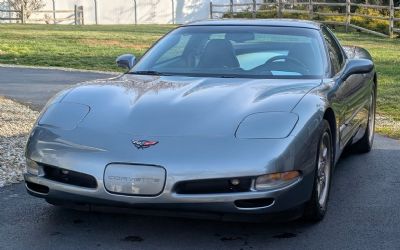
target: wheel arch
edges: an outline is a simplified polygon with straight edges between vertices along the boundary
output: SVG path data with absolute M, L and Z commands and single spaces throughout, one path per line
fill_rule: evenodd
M 338 137 L 337 130 L 337 126 L 336 117 L 334 112 L 332 108 L 328 107 L 325 111 L 324 114 L 323 119 L 327 120 L 329 124 L 331 131 L 332 137 L 333 155 L 333 159 L 336 159 L 336 152 Z
M 376 72 L 375 71 L 373 79 L 374 85 L 374 89 L 375 93 L 377 93 L 378 77 Z

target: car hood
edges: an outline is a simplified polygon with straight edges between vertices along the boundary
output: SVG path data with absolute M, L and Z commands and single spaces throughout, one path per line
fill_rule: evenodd
M 320 79 L 302 80 L 296 79 L 254 79 L 232 78 L 207 78 L 201 77 L 124 75 L 117 78 L 84 83 L 73 88 L 61 101 L 84 104 L 90 106 L 90 111 L 78 126 L 109 132 L 121 132 L 133 135 L 148 136 L 233 136 L 240 122 L 247 116 L 254 113 L 275 111 L 290 112 L 305 94 L 320 83 Z

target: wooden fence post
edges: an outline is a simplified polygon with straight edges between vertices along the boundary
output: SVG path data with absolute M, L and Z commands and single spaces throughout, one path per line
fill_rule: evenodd
M 314 0 L 309 0 L 309 7 L 308 5 L 309 9 L 309 19 L 312 20 L 313 20 L 314 16 L 313 18 L 313 2 L 312 1 Z
M 94 0 L 94 4 L 95 18 L 95 23 L 97 26 L 98 22 L 98 9 L 97 0 Z M 136 7 L 136 0 L 135 2 L 135 9 Z M 136 15 L 135 13 L 135 17 L 136 19 Z M 136 9 L 135 10 L 136 12 Z
M 171 0 L 172 8 L 172 24 L 175 24 L 175 9 L 174 4 L 175 6 L 174 1 L 175 0 Z
M 209 6 L 210 10 L 209 8 L 210 12 L 210 19 L 213 19 L 213 4 L 211 0 L 210 2 L 210 8 Z
M 280 18 L 282 17 L 282 0 L 277 0 L 277 17 Z
M 257 12 L 256 7 L 256 0 L 253 0 L 253 6 L 252 4 L 253 8 L 252 13 L 252 18 L 256 18 L 256 10 Z
M 346 0 L 346 13 L 345 28 L 346 32 L 348 32 L 349 27 L 351 20 L 351 0 Z
M 84 7 L 82 6 L 80 6 L 78 7 L 80 19 L 80 25 L 84 25 Z
M 230 0 L 230 17 L 233 18 L 233 8 L 234 10 L 233 4 L 233 0 Z
M 53 8 L 52 12 L 53 10 L 53 24 L 56 24 L 56 13 L 55 4 L 55 0 L 52 0 Z
M 9 23 L 12 23 L 12 20 L 11 19 L 13 16 L 11 12 L 8 12 Z
M 135 25 L 137 25 L 137 5 L 136 0 L 133 0 L 134 4 L 134 8 L 135 20 Z M 96 23 L 97 25 L 97 20 Z
M 395 1 L 391 0 L 389 2 L 389 37 L 392 38 L 394 37 L 394 2 Z
M 21 4 L 21 13 L 20 11 L 21 15 L 21 23 L 24 24 L 25 24 L 25 9 L 23 4 Z
M 78 23 L 78 12 L 77 5 L 74 5 L 74 24 L 77 25 Z

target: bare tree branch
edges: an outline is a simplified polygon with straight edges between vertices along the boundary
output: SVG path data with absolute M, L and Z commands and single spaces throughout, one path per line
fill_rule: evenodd
M 39 10 L 45 6 L 45 3 L 42 1 L 44 0 L 9 0 L 9 3 L 12 9 L 20 11 L 23 6 L 24 10 L 25 19 L 28 19 L 32 14 L 32 12 Z M 20 13 L 17 14 L 20 15 Z

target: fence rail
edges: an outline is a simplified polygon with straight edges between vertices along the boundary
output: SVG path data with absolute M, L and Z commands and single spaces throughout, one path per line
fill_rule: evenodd
M 400 33 L 400 28 L 395 27 L 396 22 L 400 22 L 400 18 L 395 18 L 395 11 L 400 11 L 400 6 L 394 6 L 394 0 L 389 0 L 389 5 L 379 5 L 355 3 L 351 2 L 353 0 L 343 0 L 346 2 L 340 3 L 314 2 L 313 0 L 298 2 L 293 0 L 293 2 L 284 2 L 284 0 L 271 0 L 274 2 L 262 3 L 257 3 L 256 0 L 251 0 L 247 3 L 236 4 L 231 0 L 230 0 L 228 4 L 214 4 L 210 1 L 210 19 L 219 18 L 227 16 L 232 18 L 239 13 L 251 13 L 252 18 L 256 18 L 257 13 L 266 12 L 276 12 L 276 16 L 279 18 L 283 17 L 284 13 L 306 14 L 307 18 L 308 19 L 312 20 L 319 16 L 340 16 L 345 17 L 343 22 L 335 21 L 320 21 L 324 23 L 336 25 L 344 25 L 348 31 L 348 28 L 352 28 L 380 36 L 393 38 L 395 33 Z M 383 33 L 359 26 L 351 22 L 352 17 L 360 17 L 388 21 L 388 35 Z M 376 16 L 358 13 L 355 13 L 353 7 L 359 7 L 378 10 L 388 10 L 388 15 Z M 340 12 L 329 12 L 313 11 L 321 6 L 339 7 Z M 247 9 L 236 11 L 237 7 L 247 7 Z M 301 6 L 305 9 L 297 9 L 295 8 Z M 218 18 L 215 14 L 219 14 Z
M 21 11 L 14 10 L 10 10 L 0 9 L 0 12 L 12 13 L 15 12 L 19 12 Z
M 42 18 L 27 18 L 26 11 L 22 5 L 20 10 L 10 10 L 0 9 L 0 13 L 15 13 L 16 17 L 11 16 L 7 17 L 0 17 L 0 20 L 11 21 L 18 21 L 23 24 L 31 22 L 44 22 L 56 24 L 60 22 L 67 21 L 73 21 L 73 24 L 78 25 L 84 25 L 84 17 L 83 6 L 79 6 L 75 5 L 73 10 L 42 10 L 34 11 L 30 14 L 44 14 L 48 13 L 53 15 L 51 16 L 45 16 Z M 57 14 L 68 14 L 69 12 L 70 16 L 64 17 L 57 17 Z
M 73 10 L 55 10 L 57 11 L 49 10 L 42 10 L 38 11 L 34 11 L 33 13 L 55 13 L 53 12 L 58 13 L 70 13 L 75 11 Z

